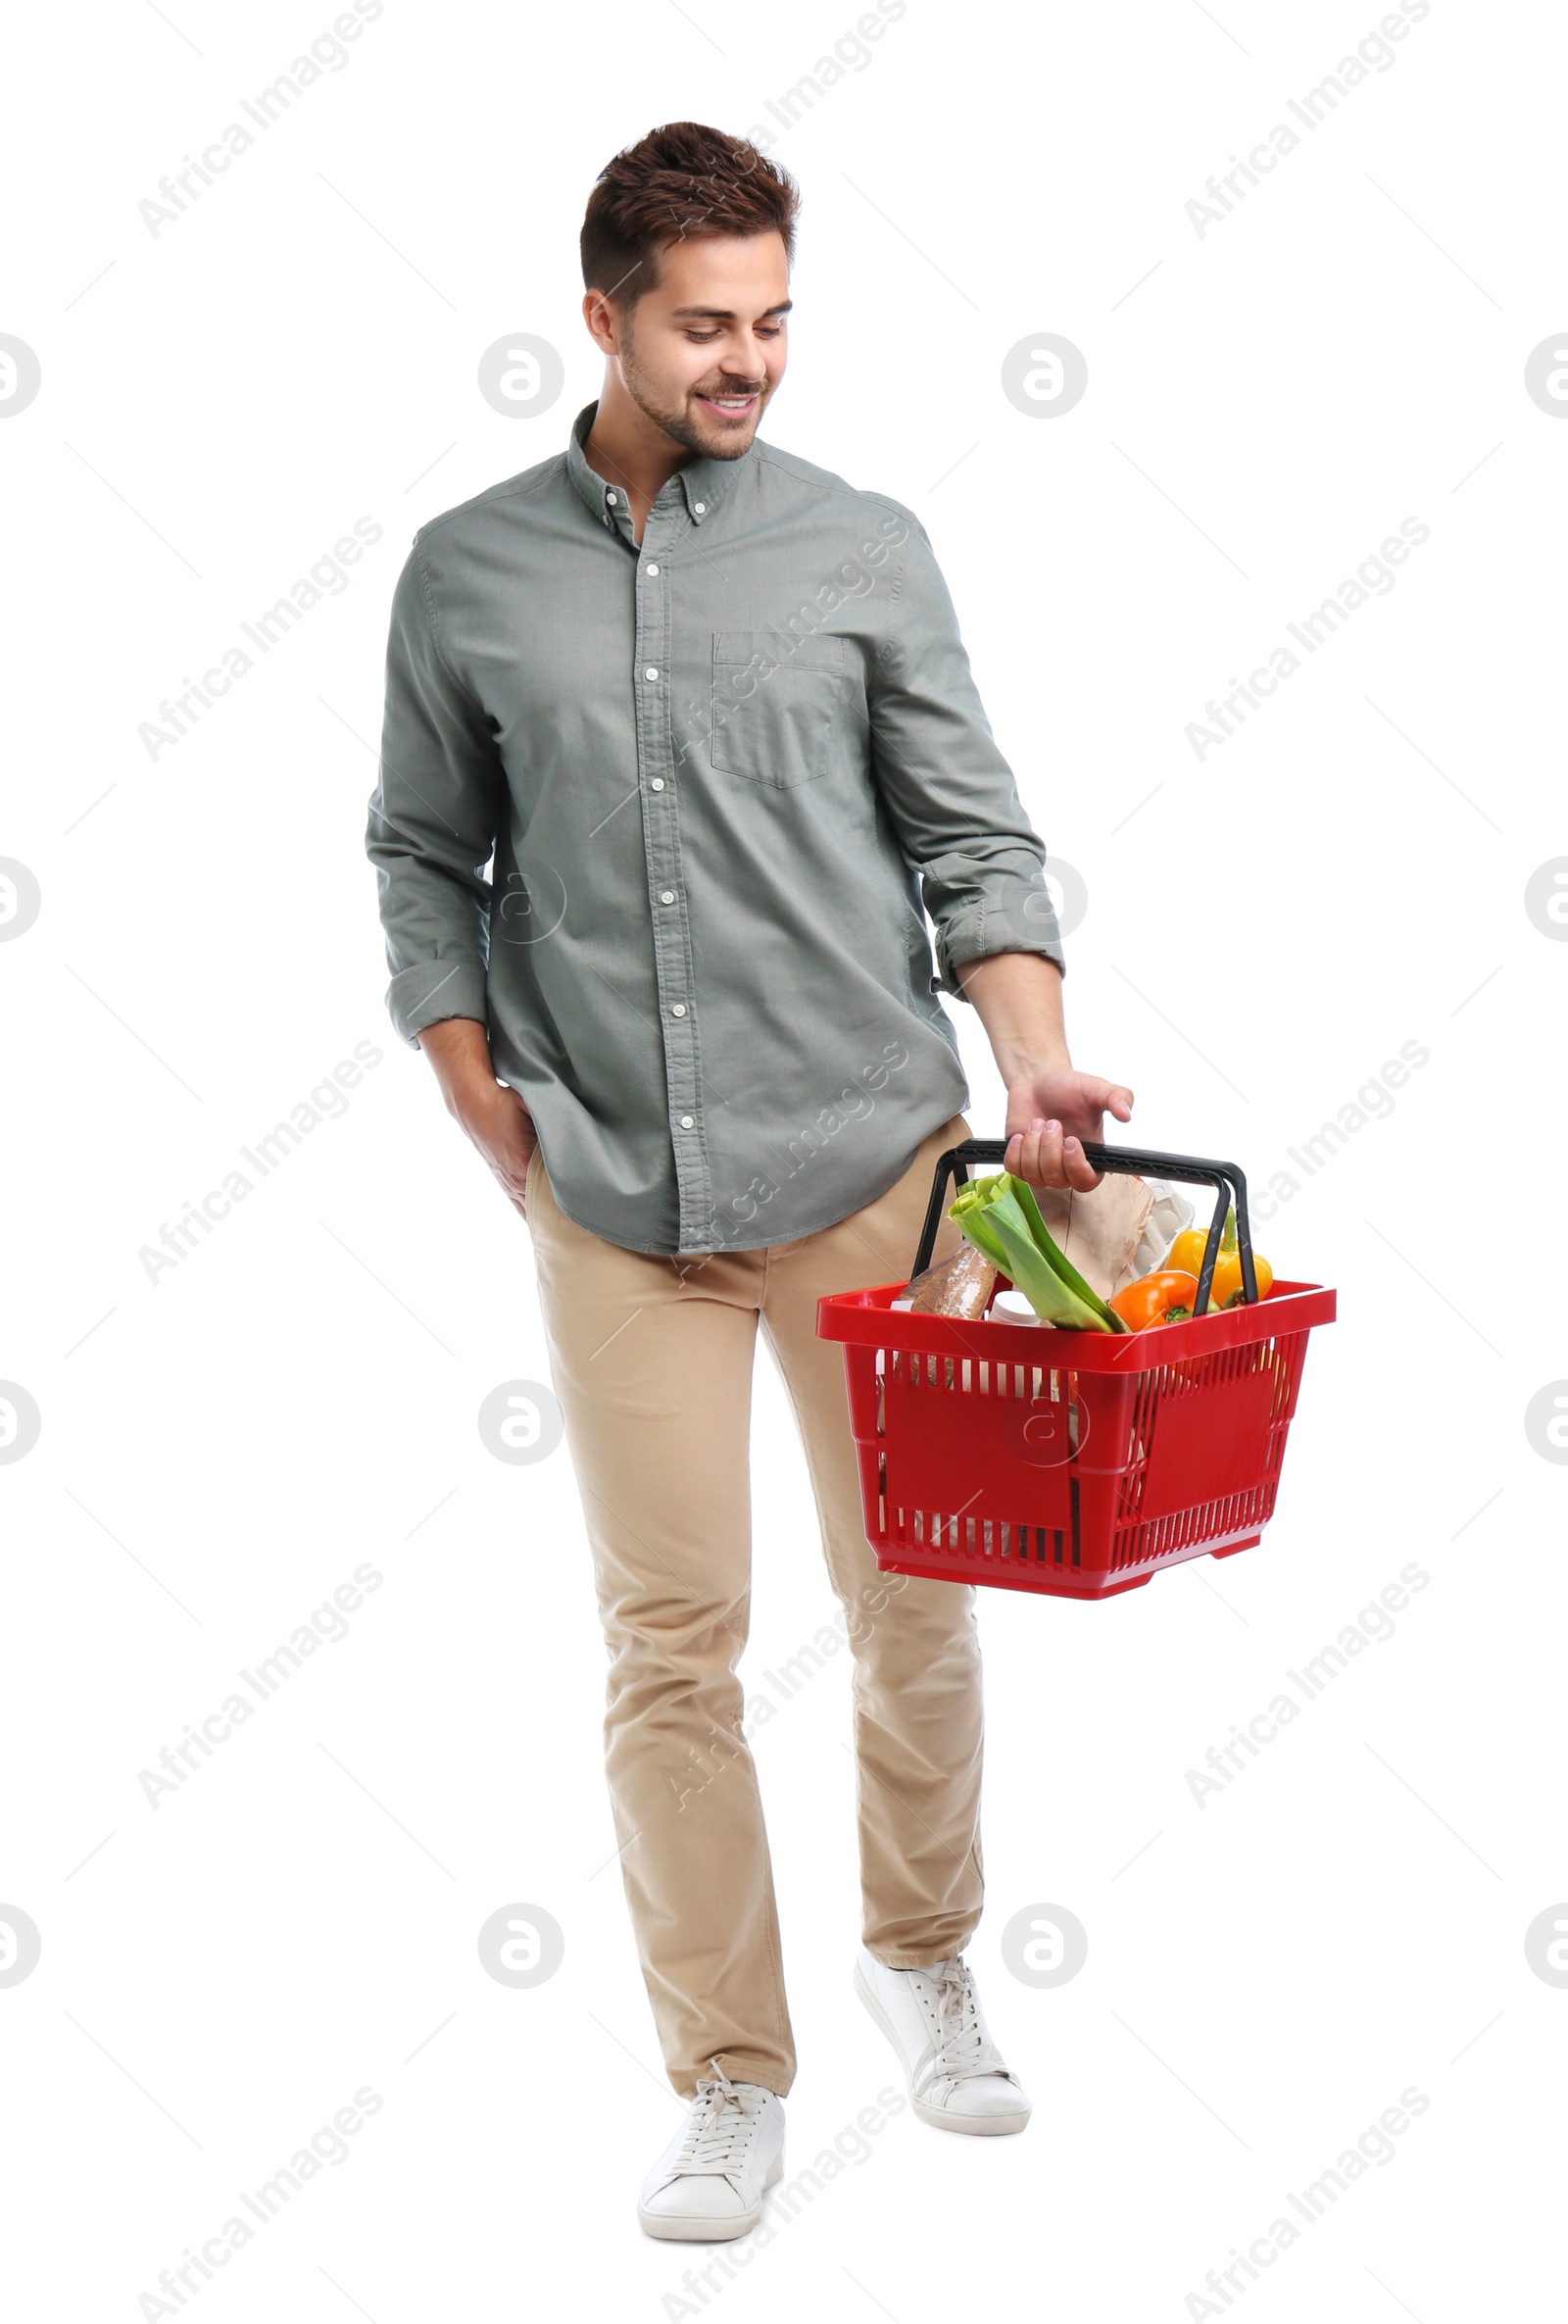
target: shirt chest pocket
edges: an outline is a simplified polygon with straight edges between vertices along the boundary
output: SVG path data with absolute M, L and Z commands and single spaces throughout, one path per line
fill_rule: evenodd
M 710 761 L 715 769 L 769 788 L 790 789 L 817 779 L 831 771 L 864 722 L 864 707 L 857 668 L 849 661 L 844 639 L 830 635 L 800 635 L 788 630 L 715 632 L 712 637 Z

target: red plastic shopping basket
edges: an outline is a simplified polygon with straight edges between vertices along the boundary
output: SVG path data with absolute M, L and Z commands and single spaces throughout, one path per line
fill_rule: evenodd
M 1093 1167 L 1218 1187 L 1192 1319 L 1124 1336 L 893 1311 L 902 1282 L 827 1297 L 818 1302 L 817 1336 L 843 1343 L 867 1534 L 881 1570 L 1098 1600 L 1147 1583 L 1155 1572 L 1200 1555 L 1228 1556 L 1256 1544 L 1272 1512 L 1310 1327 L 1335 1318 L 1334 1289 L 1275 1278 L 1267 1300 L 1257 1300 L 1244 1175 L 1235 1165 L 1160 1153 L 1085 1145 Z M 966 1181 L 968 1162 L 1002 1162 L 1004 1143 L 970 1139 L 941 1157 L 912 1275 L 928 1265 L 951 1180 Z M 1234 1202 L 1246 1305 L 1205 1311 L 1227 1209 Z

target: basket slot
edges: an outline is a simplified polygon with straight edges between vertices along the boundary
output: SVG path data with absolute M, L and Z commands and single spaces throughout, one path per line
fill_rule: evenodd
M 1020 1569 L 1081 1570 L 1081 1545 L 1077 1524 L 1077 1493 L 1073 1497 L 1074 1526 L 1069 1530 L 1007 1520 L 980 1519 L 925 1510 L 905 1511 L 909 1546 L 942 1562 L 950 1558 L 959 1564 L 984 1558 Z M 884 1540 L 888 1538 L 886 1503 L 882 1510 Z
M 1221 1543 L 1228 1537 L 1258 1533 L 1273 1513 L 1278 1475 L 1262 1486 L 1123 1530 L 1118 1536 L 1112 1559 L 1113 1570 L 1152 1562 L 1205 1543 Z

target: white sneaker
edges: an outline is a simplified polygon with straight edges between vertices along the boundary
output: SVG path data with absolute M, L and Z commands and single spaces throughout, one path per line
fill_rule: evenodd
M 1022 2131 L 1030 2117 L 1031 2103 L 1017 2076 L 1008 2069 L 990 2038 L 970 1970 L 959 1954 L 920 1969 L 902 1970 L 881 1965 L 862 1946 L 857 1958 L 855 1989 L 902 2057 L 914 2114 L 936 2127 L 977 2135 L 1004 2135 Z
M 784 2128 L 783 2101 L 762 2085 L 730 2081 L 711 2059 L 712 2077 L 700 2080 L 685 2122 L 643 2184 L 638 2220 L 648 2235 L 666 2240 L 732 2240 L 746 2234 L 760 2218 L 763 2194 L 782 2176 Z

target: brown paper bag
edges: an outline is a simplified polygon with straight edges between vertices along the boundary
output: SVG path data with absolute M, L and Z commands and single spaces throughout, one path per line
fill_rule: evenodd
M 1132 1262 L 1156 1199 L 1154 1188 L 1137 1177 L 1107 1172 L 1098 1187 L 1088 1192 L 1071 1189 L 1036 1189 L 1036 1198 L 1045 1224 L 1067 1259 L 1100 1297 L 1107 1300 L 1115 1289 L 1136 1278 Z

